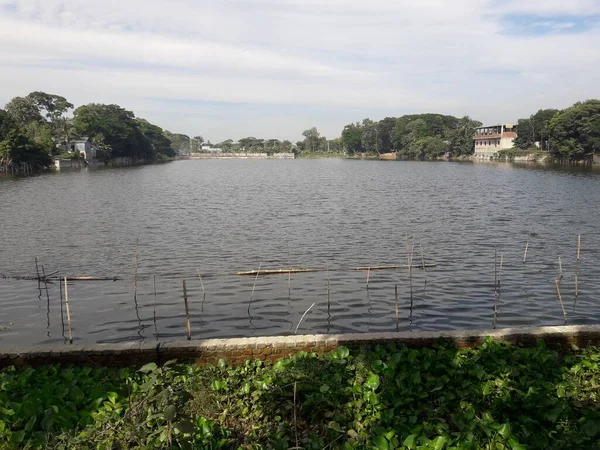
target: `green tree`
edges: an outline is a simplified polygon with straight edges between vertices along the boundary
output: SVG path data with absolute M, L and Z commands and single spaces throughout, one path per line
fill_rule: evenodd
M 191 143 L 191 139 L 188 135 L 182 134 L 172 133 L 167 130 L 164 130 L 163 133 L 168 138 L 171 143 L 172 148 L 179 154 L 186 154 L 190 152 Z
M 466 116 L 459 120 L 457 128 L 450 134 L 448 150 L 456 157 L 461 156 L 468 156 L 474 154 L 474 142 L 473 137 L 476 128 L 482 125 L 481 122 L 475 121 Z
M 535 138 L 534 123 L 532 119 L 519 119 L 517 123 L 516 132 L 517 130 L 517 136 L 514 141 L 514 145 L 522 149 L 527 149 L 533 146 L 535 142 Z
M 11 118 L 15 121 L 17 126 L 24 126 L 34 121 L 38 122 L 44 120 L 35 102 L 28 96 L 26 97 L 16 97 L 9 101 L 5 106 L 5 110 Z
M 164 131 L 159 127 L 150 123 L 144 119 L 137 119 L 140 127 L 140 129 L 149 141 L 153 152 L 152 158 L 155 159 L 172 158 L 176 156 L 176 151 L 172 148 L 171 141 L 164 135 Z
M 379 131 L 378 124 L 371 119 L 365 118 L 361 125 L 362 130 L 361 143 L 366 152 L 376 153 L 381 154 L 380 149 L 382 146 L 381 139 L 379 135 Z
M 12 165 L 29 164 L 35 168 L 46 167 L 51 164 L 51 158 L 45 150 L 33 142 L 23 133 L 14 119 L 4 110 L 0 109 L 0 165 Z
M 551 119 L 548 127 L 550 147 L 550 150 L 562 158 L 576 160 L 581 159 L 587 155 L 600 152 L 600 100 L 592 99 L 583 102 L 579 102 L 566 109 L 561 111 Z
M 535 134 L 535 141 L 539 141 L 542 149 L 547 149 L 547 144 L 549 132 L 548 131 L 548 127 L 551 120 L 560 110 L 554 109 L 540 109 L 537 113 L 533 115 L 532 119 L 534 124 Z
M 362 146 L 362 129 L 359 123 L 353 123 L 345 126 L 342 132 L 341 137 L 341 141 L 344 148 L 347 153 L 351 155 L 357 153 L 361 153 L 365 150 Z
M 378 122 L 377 126 L 379 133 L 379 137 L 381 145 L 380 152 L 383 153 L 388 153 L 393 151 L 392 135 L 397 119 L 393 117 L 386 117 Z
M 314 152 L 318 151 L 319 147 L 320 134 L 315 126 L 311 128 L 306 130 L 301 133 L 305 137 L 304 142 L 304 147 L 307 151 Z
M 95 104 L 81 106 L 74 111 L 73 123 L 77 132 L 81 136 L 89 136 L 93 140 L 97 135 L 102 134 L 104 143 L 109 146 L 113 157 L 129 157 L 139 159 L 151 159 L 157 156 L 154 152 L 150 141 L 141 130 L 139 122 L 135 120 L 134 113 L 117 105 Z
M 439 137 L 435 136 L 428 136 L 421 139 L 415 143 L 415 152 L 418 152 L 418 154 L 424 154 L 427 158 L 434 159 L 442 156 L 446 152 L 447 148 L 446 142 Z

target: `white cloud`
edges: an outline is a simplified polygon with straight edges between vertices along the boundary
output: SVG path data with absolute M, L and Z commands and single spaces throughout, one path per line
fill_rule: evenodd
M 75 103 L 116 102 L 174 131 L 196 133 L 202 129 L 214 130 L 213 141 L 249 134 L 295 138 L 303 127 L 315 125 L 331 137 L 339 134 L 344 123 L 362 119 L 365 113 L 376 119 L 388 115 L 429 111 L 472 116 L 485 121 L 513 121 L 542 107 L 562 107 L 580 99 L 598 96 L 599 29 L 573 34 L 576 24 L 556 30 L 571 33 L 542 36 L 504 35 L 502 21 L 506 14 L 535 14 L 541 24 L 554 15 L 587 15 L 600 13 L 600 2 L 580 0 L 571 1 L 425 0 L 231 0 L 211 1 L 177 0 L 0 0 L 0 103 L 36 89 L 62 94 Z

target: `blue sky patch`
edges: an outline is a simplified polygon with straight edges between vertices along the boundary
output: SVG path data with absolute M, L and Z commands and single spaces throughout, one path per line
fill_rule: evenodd
M 547 16 L 524 14 L 505 15 L 501 21 L 506 34 L 535 36 L 553 34 L 570 34 L 581 33 L 595 27 L 600 26 L 600 15 L 580 16 L 569 15 L 555 16 Z

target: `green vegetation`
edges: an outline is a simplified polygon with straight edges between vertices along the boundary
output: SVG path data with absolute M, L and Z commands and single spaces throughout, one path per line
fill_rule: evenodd
M 396 152 L 400 158 L 423 158 L 436 159 L 449 152 L 456 157 L 472 154 L 474 149 L 472 136 L 476 127 L 482 124 L 467 117 L 461 119 L 451 116 L 436 114 L 418 114 L 416 115 L 406 115 L 398 118 L 388 117 L 378 122 L 368 119 L 352 124 L 346 125 L 342 133 L 341 140 L 344 147 L 350 154 L 365 153 L 383 153 Z
M 542 343 L 532 348 L 517 348 L 488 341 L 478 350 L 459 350 L 450 345 L 418 350 L 389 346 L 353 353 L 343 347 L 323 357 L 304 354 L 271 365 L 252 360 L 237 368 L 224 365 L 201 367 L 170 363 L 158 368 L 153 362 L 139 369 L 80 368 L 52 366 L 37 368 L 6 369 L 0 373 L 0 446 L 4 448 L 97 449 L 123 448 L 282 449 L 293 447 L 307 449 L 337 448 L 342 449 L 600 449 L 600 355 L 597 349 L 575 350 L 559 354 L 546 348 Z
M 180 136 L 169 133 L 143 119 L 136 118 L 132 112 L 115 105 L 90 104 L 79 107 L 73 111 L 73 117 L 68 116 L 74 106 L 63 97 L 42 92 L 34 92 L 24 97 L 15 97 L 5 105 L 5 109 L 0 109 L 0 167 L 27 165 L 39 170 L 50 165 L 52 156 L 58 155 L 64 157 L 67 152 L 67 144 L 70 140 L 82 137 L 89 137 L 98 150 L 97 155 L 98 159 L 107 160 L 117 157 L 126 157 L 151 161 L 164 161 L 175 156 L 176 152 L 172 145 L 173 139 L 180 146 Z

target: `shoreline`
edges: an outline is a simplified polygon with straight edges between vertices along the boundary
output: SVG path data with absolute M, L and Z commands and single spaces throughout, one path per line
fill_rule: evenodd
M 272 362 L 304 351 L 321 354 L 335 350 L 340 347 L 357 348 L 370 348 L 390 344 L 412 348 L 430 348 L 442 342 L 451 342 L 458 348 L 476 348 L 482 345 L 489 339 L 518 346 L 534 346 L 542 339 L 549 347 L 569 347 L 575 345 L 581 348 L 600 344 L 600 325 L 558 326 L 431 332 L 390 332 L 302 335 L 215 339 L 179 340 L 164 342 L 134 342 L 111 344 L 61 344 L 18 347 L 0 347 L 0 367 L 31 365 L 36 366 L 54 364 L 75 364 L 117 366 L 124 366 L 154 362 L 163 363 L 176 358 L 179 362 L 193 361 L 199 364 L 211 364 L 222 360 L 237 364 L 256 359 Z

